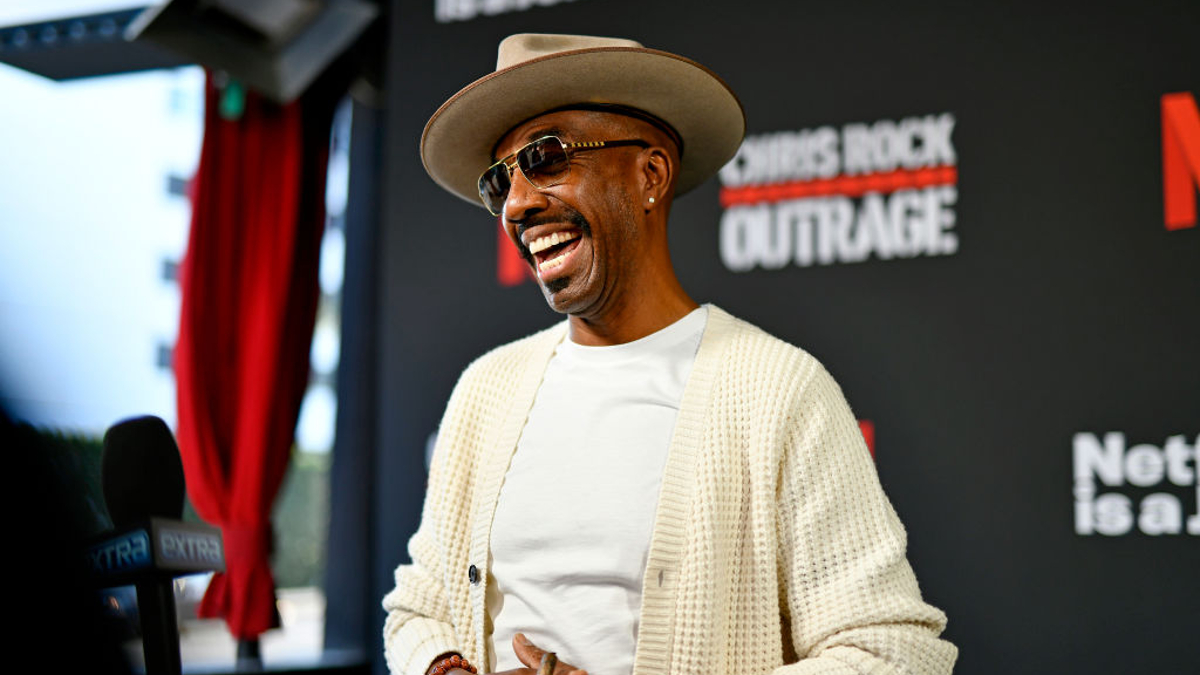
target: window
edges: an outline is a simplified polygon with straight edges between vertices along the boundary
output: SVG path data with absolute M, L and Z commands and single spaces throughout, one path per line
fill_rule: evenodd
M 0 107 L 0 276 L 0 404 L 21 422 L 91 440 L 91 462 L 101 435 L 116 421 L 134 415 L 154 414 L 175 425 L 175 382 L 170 366 L 179 315 L 178 265 L 186 247 L 190 208 L 185 189 L 196 168 L 203 131 L 203 71 L 195 66 L 58 83 L 0 64 L 0 87 L 6 103 Z M 323 641 L 323 576 L 328 508 L 328 473 L 336 404 L 336 369 L 338 365 L 343 232 L 348 159 L 349 106 L 342 106 L 331 141 L 327 226 L 320 273 L 322 297 L 312 351 L 312 379 L 297 430 L 296 453 L 276 503 L 274 522 L 280 544 L 273 562 L 284 629 L 263 635 L 262 654 L 267 668 L 318 659 Z M 207 577 L 188 577 L 177 581 L 184 665 L 191 668 L 232 666 L 236 649 L 222 622 L 190 619 Z M 135 661 L 140 659 L 140 642 L 132 639 L 127 646 Z M 128 601 L 130 593 L 113 592 L 108 603 Z

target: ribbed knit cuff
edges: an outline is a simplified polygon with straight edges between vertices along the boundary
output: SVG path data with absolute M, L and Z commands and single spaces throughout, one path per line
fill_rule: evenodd
M 413 618 L 404 623 L 392 636 L 385 636 L 388 665 L 394 675 L 424 675 L 436 658 L 448 652 L 461 652 L 455 633 L 447 624 L 426 618 Z

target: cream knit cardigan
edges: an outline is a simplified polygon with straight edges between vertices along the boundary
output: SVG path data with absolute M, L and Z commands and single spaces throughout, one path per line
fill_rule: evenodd
M 945 624 L 945 614 L 923 602 L 905 554 L 906 534 L 882 490 L 856 421 L 836 383 L 812 356 L 710 305 L 708 322 L 682 401 L 665 468 L 644 580 L 634 675 L 735 675 L 833 673 L 950 673 L 958 651 L 938 636 Z M 564 323 L 492 351 L 469 366 L 455 388 L 440 426 L 421 524 L 408 544 L 412 562 L 395 570 L 396 588 L 386 596 L 385 651 L 389 666 L 396 675 L 423 675 L 437 656 L 455 650 L 485 671 L 495 660 L 487 651 L 485 600 L 492 520 L 501 485 L 550 356 L 567 331 Z M 547 487 L 547 508 L 569 508 L 570 485 Z

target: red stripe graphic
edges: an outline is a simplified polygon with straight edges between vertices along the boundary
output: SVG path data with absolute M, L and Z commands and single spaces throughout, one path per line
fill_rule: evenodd
M 857 176 L 842 175 L 834 178 L 755 185 L 733 188 L 720 188 L 720 204 L 725 208 L 737 205 L 767 203 L 810 197 L 833 196 L 859 197 L 867 193 L 888 193 L 903 189 L 914 189 L 944 185 L 957 184 L 957 167 L 952 165 L 910 170 L 900 169 L 895 171 L 866 174 Z

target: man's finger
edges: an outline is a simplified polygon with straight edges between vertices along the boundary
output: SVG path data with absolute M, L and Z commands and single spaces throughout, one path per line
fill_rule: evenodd
M 540 668 L 542 659 L 545 651 L 535 645 L 522 633 L 516 633 L 513 638 L 512 645 L 514 652 L 522 664 L 527 667 L 534 669 Z
M 523 665 L 536 671 L 540 671 L 543 659 L 549 652 L 538 647 L 522 633 L 516 633 L 513 638 L 512 645 L 514 652 Z M 587 675 L 587 671 L 577 668 L 572 665 L 559 661 L 553 671 L 559 675 Z

